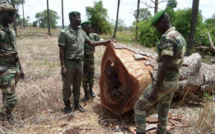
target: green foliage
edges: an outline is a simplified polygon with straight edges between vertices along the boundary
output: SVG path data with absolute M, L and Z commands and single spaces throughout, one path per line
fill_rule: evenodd
M 177 3 L 178 4 L 176 0 L 168 0 L 167 5 L 167 7 L 169 7 L 173 9 L 177 7 Z
M 171 17 L 172 15 L 173 20 L 172 24 L 184 37 L 187 42 L 188 40 L 190 31 L 191 13 L 192 10 L 190 9 L 186 9 L 174 11 L 172 7 L 167 7 L 166 10 L 170 16 Z M 208 38 L 206 34 L 208 30 L 206 26 L 210 27 L 209 31 L 210 31 L 213 40 L 214 38 L 215 40 L 215 15 L 207 20 L 206 19 L 206 23 L 207 24 L 203 23 L 203 16 L 201 15 L 201 11 L 199 11 L 197 22 L 195 40 L 195 46 L 208 46 L 209 44 Z M 149 20 L 146 20 L 139 23 L 139 41 L 142 45 L 152 47 L 150 46 L 154 46 L 159 40 L 159 35 L 151 25 Z
M 139 20 L 144 20 L 148 19 L 152 17 L 151 12 L 146 8 L 140 8 L 139 11 Z M 136 20 L 137 14 L 137 10 L 135 10 L 134 14 L 133 14 Z
M 215 14 L 210 18 L 205 20 L 205 22 L 206 26 L 209 31 L 211 35 L 211 37 L 214 43 L 215 41 Z
M 206 25 L 208 29 L 209 29 L 215 26 L 215 14 L 210 18 L 205 20 Z
M 47 20 L 48 22 L 47 10 L 42 11 L 44 12 L 40 12 L 36 13 L 35 18 L 36 18 L 38 22 L 40 27 L 42 28 L 46 28 L 48 27 Z M 57 25 L 57 20 L 60 19 L 60 18 L 57 13 L 56 11 L 50 10 L 49 9 L 50 19 L 50 28 L 55 29 L 57 28 L 56 23 Z
M 33 22 L 32 26 L 35 27 L 37 27 L 37 21 L 33 21 Z
M 91 24 L 92 28 L 96 31 L 95 32 L 100 34 L 103 33 L 107 33 L 111 34 L 111 26 L 109 22 L 107 20 L 108 16 L 107 15 L 107 9 L 104 8 L 102 2 L 103 1 L 98 1 L 100 2 L 95 2 L 93 7 L 86 7 L 86 13 L 88 20 L 92 21 L 91 22 Z
M 147 20 L 142 21 L 138 24 L 139 30 L 139 40 L 140 44 L 144 45 L 145 46 L 150 47 L 155 46 L 158 41 L 159 41 L 159 35 L 156 31 L 154 27 L 151 26 L 151 22 L 148 18 Z
M 173 9 L 177 7 L 177 1 L 175 0 L 168 0 L 167 4 L 166 11 L 169 15 L 170 17 L 170 21 L 173 22 L 175 21 L 175 13 Z
M 190 31 L 191 14 L 192 10 L 190 7 L 189 9 L 179 10 L 175 12 L 175 18 L 184 18 L 182 19 L 175 19 L 174 23 L 173 21 L 173 26 L 175 26 L 178 31 L 183 35 L 186 41 L 188 41 L 188 39 Z M 206 26 L 203 22 L 203 17 L 200 11 L 199 11 L 197 20 L 196 31 L 195 41 L 195 45 L 203 45 L 208 44 L 208 40 L 206 34 L 207 31 Z
M 2 0 L 2 3 L 12 5 L 12 1 L 14 2 L 16 6 L 20 6 L 18 5 L 22 4 L 22 1 L 20 0 Z M 23 2 L 24 2 L 24 1 L 23 0 Z

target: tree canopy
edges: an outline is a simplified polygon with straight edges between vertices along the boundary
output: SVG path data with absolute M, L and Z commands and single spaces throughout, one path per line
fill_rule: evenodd
M 23 4 L 21 3 L 25 1 L 21 0 L 13 0 L 14 4 L 18 6 L 21 4 Z M 12 0 L 2 0 L 2 3 L 12 5 Z
M 86 13 L 88 20 L 92 21 L 91 22 L 91 25 L 93 29 L 94 29 L 96 33 L 107 33 L 111 34 L 111 28 L 110 24 L 107 20 L 108 16 L 107 13 L 107 9 L 104 8 L 102 2 L 103 1 L 98 1 L 100 2 L 94 2 L 94 6 L 92 7 L 86 7 Z
M 146 8 L 140 8 L 139 11 L 139 20 L 143 20 L 141 21 L 148 19 L 152 17 L 151 12 Z M 133 14 L 136 20 L 137 13 L 137 10 L 135 10 L 134 14 Z
M 46 28 L 48 27 L 47 20 L 48 22 L 47 10 L 42 11 L 44 12 L 40 12 L 36 13 L 35 18 L 36 18 L 38 23 L 41 28 Z M 52 29 L 56 29 L 57 27 L 57 20 L 60 19 L 60 18 L 57 13 L 58 12 L 49 9 L 50 17 L 50 26 Z

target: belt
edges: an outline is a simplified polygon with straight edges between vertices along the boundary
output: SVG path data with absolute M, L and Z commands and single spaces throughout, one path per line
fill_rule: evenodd
M 17 58 L 13 58 L 9 57 L 11 58 L 7 57 L 0 57 L 0 65 L 7 65 L 7 64 L 11 65 L 15 65 L 17 61 Z

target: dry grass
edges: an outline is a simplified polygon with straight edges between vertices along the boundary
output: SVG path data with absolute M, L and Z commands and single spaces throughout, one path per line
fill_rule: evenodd
M 59 58 L 57 42 L 57 36 L 47 37 L 49 36 L 31 36 L 33 37 L 18 38 L 17 42 L 19 51 L 19 55 L 26 75 L 26 80 L 20 80 L 16 89 L 18 97 L 18 103 L 14 113 L 16 120 L 17 120 L 25 124 L 24 128 L 15 127 L 8 125 L 4 127 L 0 127 L 0 133 L 5 133 L 2 131 L 19 134 L 41 134 L 39 133 L 48 134 L 62 133 L 69 134 L 69 133 L 100 134 L 126 133 L 130 133 L 125 129 L 129 124 L 120 118 L 112 115 L 105 110 L 100 105 L 100 100 L 97 98 L 86 103 L 81 104 L 87 109 L 86 113 L 75 112 L 75 118 L 66 117 L 62 110 L 63 107 L 61 85 L 62 86 L 61 80 Z M 172 109 L 171 112 L 178 113 L 182 113 L 185 123 L 188 127 L 174 130 L 173 133 L 178 134 L 184 133 L 185 134 L 215 133 L 214 126 L 215 112 L 213 103 L 207 103 L 206 107 L 194 107 L 184 106 L 178 109 Z M 96 48 L 95 60 L 96 68 L 96 80 L 94 90 L 97 95 L 99 92 L 98 79 L 100 75 L 100 68 L 101 60 L 105 47 L 101 46 Z M 138 45 L 134 45 L 134 47 L 144 49 Z M 83 90 L 81 90 L 81 97 L 83 97 Z
M 18 103 L 14 112 L 15 118 L 19 121 L 26 125 L 24 128 L 20 128 L 11 126 L 6 126 L 6 131 L 13 133 L 19 134 L 50 133 L 70 133 L 74 132 L 81 133 L 112 133 L 113 131 L 98 124 L 99 120 L 102 119 L 105 111 L 99 104 L 99 99 L 90 100 L 94 102 L 82 103 L 87 110 L 86 113 L 75 112 L 75 118 L 64 117 L 66 115 L 62 112 L 63 104 L 62 99 L 60 67 L 57 40 L 57 36 L 50 37 L 46 36 L 42 37 L 36 37 L 18 38 L 17 42 L 18 46 L 20 59 L 25 72 L 26 76 L 25 80 L 20 80 L 18 84 L 16 89 L 18 97 Z M 96 66 L 97 70 L 101 70 L 99 68 L 101 61 L 102 54 L 105 48 L 103 47 L 98 47 L 97 50 L 100 53 L 96 53 Z M 98 83 L 98 78 L 96 81 L 94 88 L 95 92 L 98 94 L 99 90 Z M 99 71 L 97 71 L 97 75 L 99 76 Z M 82 93 L 81 97 L 83 97 L 83 89 Z

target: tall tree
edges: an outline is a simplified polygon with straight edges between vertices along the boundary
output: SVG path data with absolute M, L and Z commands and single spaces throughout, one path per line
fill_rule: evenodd
M 141 3 L 144 3 L 147 7 L 148 8 L 154 8 L 154 14 L 156 14 L 158 10 L 159 4 L 160 4 L 167 1 L 168 0 L 150 0 L 150 1 L 153 5 L 153 6 L 150 4 L 149 4 L 144 0 L 145 1 Z
M 16 13 L 13 21 L 13 23 L 14 29 L 17 35 L 17 30 L 16 17 Z M 15 5 L 15 4 L 14 0 L 11 0 L 11 3 L 14 9 L 16 8 Z
M 65 1 L 61 0 L 62 8 L 62 29 L 64 29 L 64 2 Z
M 192 7 L 191 23 L 189 24 L 191 24 L 190 27 L 190 32 L 188 40 L 187 48 L 187 52 L 186 55 L 190 55 L 192 53 L 192 49 L 194 45 L 194 41 L 196 29 L 198 15 L 199 9 L 199 0 L 193 0 Z
M 48 30 L 48 34 L 51 35 L 50 26 L 50 20 L 49 7 L 49 0 L 47 0 L 47 20 Z
M 178 3 L 177 2 L 176 0 L 169 0 L 167 1 L 166 12 L 169 14 L 171 22 L 174 22 L 175 20 L 175 13 L 174 8 L 176 8 Z
M 107 33 L 111 34 L 111 26 L 109 22 L 107 20 L 108 16 L 107 13 L 107 9 L 104 8 L 102 2 L 103 1 L 97 1 L 99 2 L 94 2 L 94 6 L 92 7 L 86 7 L 86 15 L 89 21 L 91 21 L 91 25 L 94 31 L 95 32 L 100 34 L 103 33 Z
M 146 8 L 140 8 L 139 10 L 139 14 L 138 21 L 143 21 L 151 18 L 152 16 L 150 11 Z M 134 16 L 136 20 L 137 14 L 137 10 L 136 10 L 133 15 L 134 15 Z
M 135 38 L 137 42 L 138 40 L 138 28 L 139 16 L 140 2 L 140 0 L 137 0 L 137 7 L 136 20 L 136 33 Z
M 116 16 L 116 20 L 114 34 L 113 36 L 115 39 L 116 35 L 116 34 L 118 22 L 119 11 L 120 5 L 120 0 L 118 0 L 117 12 Z
M 36 13 L 35 17 L 37 20 L 37 22 L 41 28 L 47 28 L 48 26 L 48 22 L 47 24 L 48 18 L 47 10 L 44 10 L 44 11 Z M 57 12 L 50 9 L 49 8 L 50 22 L 50 28 L 55 29 L 57 28 L 57 20 L 60 19 L 60 18 L 57 13 Z
M 25 21 L 24 10 L 24 6 L 25 0 L 20 0 L 22 4 L 23 17 L 23 27 L 25 30 L 25 25 L 26 25 Z

